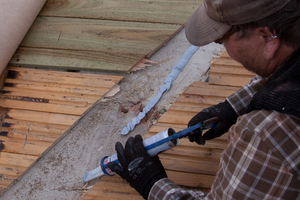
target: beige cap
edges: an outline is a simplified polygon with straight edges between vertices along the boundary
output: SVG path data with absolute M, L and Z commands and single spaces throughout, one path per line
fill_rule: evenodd
M 210 43 L 222 37 L 225 33 L 229 31 L 232 25 L 244 24 L 262 19 L 276 12 L 282 8 L 290 2 L 290 0 L 204 0 L 200 6 L 190 17 L 187 23 L 185 28 L 186 36 L 190 43 L 196 46 L 202 46 Z

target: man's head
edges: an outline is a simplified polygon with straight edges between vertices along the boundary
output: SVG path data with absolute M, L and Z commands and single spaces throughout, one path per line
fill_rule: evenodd
M 205 0 L 202 4 L 191 16 L 186 25 L 186 34 L 187 38 L 193 45 L 202 46 L 220 39 L 224 41 L 224 45 L 228 53 L 231 57 L 244 65 L 247 69 L 265 77 L 273 73 L 292 53 L 296 49 L 300 47 L 300 0 Z
M 198 46 L 202 46 L 212 42 L 216 40 L 221 37 L 230 30 L 233 25 L 239 25 L 246 24 L 260 20 L 265 18 L 275 13 L 287 5 L 291 0 L 203 0 L 203 2 L 199 8 L 194 12 L 188 21 L 186 25 L 186 35 L 189 41 L 194 45 Z

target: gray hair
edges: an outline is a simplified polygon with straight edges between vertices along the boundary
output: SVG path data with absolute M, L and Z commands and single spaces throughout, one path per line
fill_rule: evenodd
M 239 38 L 245 38 L 249 36 L 249 31 L 253 30 L 259 27 L 268 27 L 270 30 L 272 32 L 279 37 L 282 42 L 288 46 L 292 47 L 296 49 L 300 48 L 300 0 L 292 0 L 283 8 L 277 12 L 261 20 L 240 25 L 233 25 L 230 31 L 237 32 Z

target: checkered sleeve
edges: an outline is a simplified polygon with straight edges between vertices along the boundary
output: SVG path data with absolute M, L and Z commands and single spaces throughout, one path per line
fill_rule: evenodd
M 300 120 L 279 112 L 273 111 L 261 110 L 249 113 L 239 117 L 236 125 L 232 126 L 228 133 L 230 140 L 228 146 L 221 156 L 220 164 L 220 168 L 217 174 L 210 192 L 207 197 L 207 199 L 286 199 L 300 199 L 300 169 L 300 136 Z
M 149 195 L 148 196 L 148 200 L 160 200 L 179 199 L 192 200 L 196 199 L 200 200 L 205 198 L 205 193 L 199 191 L 185 190 L 180 187 L 169 179 L 167 177 L 156 182 L 150 191 Z
M 236 112 L 239 116 L 245 113 L 250 102 L 255 93 L 259 90 L 266 84 L 267 80 L 267 78 L 262 78 L 262 77 L 257 75 L 257 76 L 254 77 L 249 84 L 247 84 L 243 87 L 228 97 L 226 99 Z

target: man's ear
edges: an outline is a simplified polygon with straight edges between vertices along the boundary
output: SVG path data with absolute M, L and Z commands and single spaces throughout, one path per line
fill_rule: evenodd
M 280 40 L 276 34 L 276 33 L 269 31 L 271 30 L 267 27 L 260 27 L 255 30 L 255 31 L 262 39 L 264 51 L 264 55 L 265 59 L 270 60 L 275 56 L 275 54 L 279 48 L 280 44 Z

